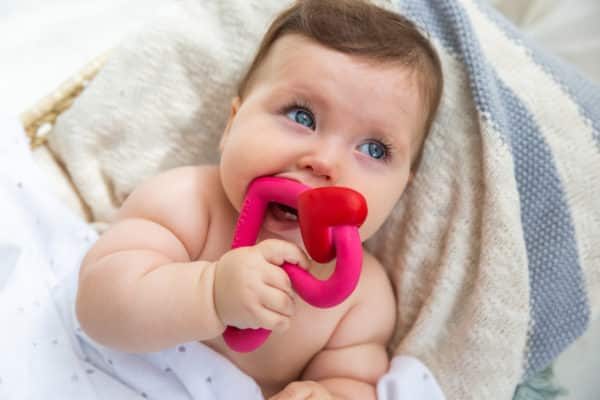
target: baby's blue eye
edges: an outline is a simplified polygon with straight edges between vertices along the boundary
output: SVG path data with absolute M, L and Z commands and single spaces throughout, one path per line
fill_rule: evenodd
M 382 143 L 377 141 L 371 141 L 363 143 L 359 147 L 359 151 L 373 158 L 378 160 L 387 158 L 388 154 L 388 147 Z
M 311 129 L 314 129 L 316 125 L 313 116 L 311 112 L 305 109 L 297 107 L 294 107 L 288 111 L 286 115 L 291 119 L 297 123 L 307 127 Z

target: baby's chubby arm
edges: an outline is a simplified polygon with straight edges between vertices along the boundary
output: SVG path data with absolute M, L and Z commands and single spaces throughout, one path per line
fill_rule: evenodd
M 212 216 L 220 212 L 211 205 L 227 200 L 219 193 L 220 181 L 213 167 L 185 167 L 169 171 L 149 180 L 134 191 L 123 205 L 110 229 L 102 235 L 83 260 L 80 272 L 76 308 L 78 318 L 84 331 L 97 342 L 125 351 L 138 352 L 156 351 L 188 341 L 209 339 L 220 335 L 228 323 L 241 327 L 261 325 L 270 329 L 285 328 L 286 313 L 291 307 L 287 291 L 292 289 L 283 270 L 270 264 L 269 260 L 299 260 L 301 264 L 307 264 L 304 254 L 294 246 L 281 241 L 267 241 L 255 246 L 228 251 L 217 261 L 198 260 L 204 252 Z M 235 273 L 246 259 L 250 259 L 254 267 L 240 279 Z M 249 286 L 256 291 L 243 290 Z M 271 309 L 262 305 L 265 301 Z
M 109 230 L 104 233 L 86 255 L 81 265 L 76 305 L 77 316 L 82 327 L 87 334 L 100 343 L 126 351 L 150 351 L 197 337 L 214 336 L 224 329 L 214 309 L 212 299 L 215 264 L 203 261 L 191 262 L 195 255 L 200 254 L 206 240 L 209 213 L 207 199 L 199 186 L 206 178 L 203 170 L 196 168 L 182 168 L 169 171 L 151 179 L 136 188 L 124 203 Z
M 335 398 L 365 400 L 376 399 L 375 387 L 378 380 L 388 370 L 389 360 L 385 347 L 391 337 L 395 325 L 396 311 L 394 296 L 390 281 L 383 268 L 374 258 L 365 252 L 365 258 L 361 281 L 356 291 L 357 301 L 340 322 L 325 348 L 314 357 L 301 375 L 303 380 L 315 381 L 326 387 Z

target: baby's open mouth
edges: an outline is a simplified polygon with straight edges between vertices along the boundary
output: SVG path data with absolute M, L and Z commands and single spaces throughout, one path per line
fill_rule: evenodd
M 298 222 L 298 216 L 297 209 L 280 203 L 275 202 L 271 202 L 268 206 L 268 211 L 276 220 L 281 221 L 287 221 Z

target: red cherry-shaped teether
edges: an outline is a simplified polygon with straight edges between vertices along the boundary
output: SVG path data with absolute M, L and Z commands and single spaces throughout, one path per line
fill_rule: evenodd
M 313 259 L 320 263 L 325 263 L 335 258 L 335 247 L 332 242 L 332 227 L 345 225 L 358 227 L 363 223 L 367 215 L 367 207 L 363 195 L 351 189 L 339 187 L 323 187 L 306 191 L 300 194 L 298 201 L 298 217 L 302 236 L 305 247 Z

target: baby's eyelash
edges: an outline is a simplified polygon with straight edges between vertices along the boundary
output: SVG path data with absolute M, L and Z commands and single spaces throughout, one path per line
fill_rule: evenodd
M 293 98 L 292 100 L 285 104 L 282 108 L 282 112 L 286 113 L 295 108 L 303 109 L 311 113 L 316 120 L 316 116 L 313 110 L 313 107 L 310 102 L 305 99 L 301 98 Z
M 387 156 L 386 156 L 385 160 L 386 162 L 390 162 L 394 152 L 394 149 L 392 144 L 382 139 L 378 141 L 381 143 L 385 150 Z

